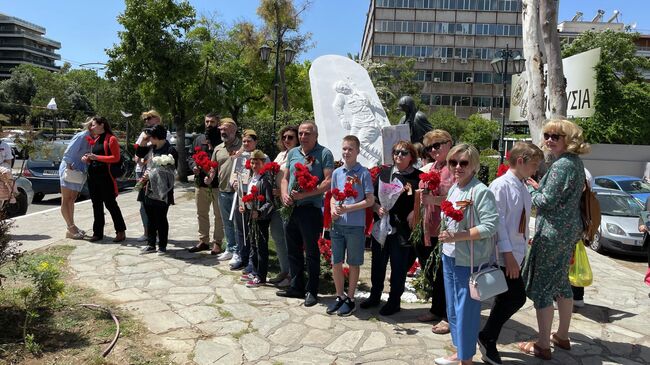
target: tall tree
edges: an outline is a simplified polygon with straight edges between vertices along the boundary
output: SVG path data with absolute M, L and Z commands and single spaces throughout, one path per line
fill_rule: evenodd
M 402 113 L 398 106 L 398 102 L 401 97 L 405 95 L 410 95 L 419 105 L 421 87 L 415 80 L 416 72 L 414 68 L 415 59 L 404 59 L 392 60 L 386 63 L 367 61 L 362 61 L 361 64 L 367 71 L 382 104 L 390 121 L 395 124 L 399 121 Z
M 541 27 L 547 63 L 548 100 L 550 108 L 550 118 L 566 118 L 567 114 L 567 105 L 566 80 L 564 76 L 563 69 L 561 49 L 557 27 L 558 17 L 559 0 L 539 0 L 539 11 L 541 23 Z
M 542 50 L 543 46 L 540 39 L 540 18 L 539 5 L 541 0 L 522 0 L 523 37 L 523 46 L 524 56 L 526 60 L 526 68 L 525 75 L 527 82 L 526 88 L 527 98 L 525 102 L 526 118 L 529 124 L 530 132 L 533 142 L 538 145 L 541 141 L 541 133 L 542 127 L 545 121 L 545 96 L 544 91 L 545 87 L 543 75 L 543 65 Z
M 120 43 L 106 51 L 110 58 L 107 75 L 129 79 L 138 86 L 138 90 L 149 104 L 171 114 L 177 135 L 177 147 L 179 155 L 179 180 L 187 182 L 187 164 L 185 146 L 185 125 L 197 102 L 190 96 L 191 86 L 196 82 L 199 69 L 199 53 L 196 44 L 187 39 L 187 34 L 196 22 L 194 9 L 188 1 L 160 0 L 125 0 L 126 6 L 124 13 L 118 16 L 118 21 L 126 30 L 119 32 Z
M 33 98 L 36 94 L 37 90 L 33 75 L 29 70 L 22 67 L 14 68 L 10 78 L 1 82 L 0 85 L 1 100 L 0 107 L 0 112 L 10 116 L 10 122 L 14 124 L 24 124 L 28 115 L 30 114 L 30 106 Z
M 282 52 L 284 48 L 289 47 L 293 48 L 296 52 L 296 56 L 310 47 L 311 33 L 300 34 L 299 31 L 301 21 L 300 15 L 310 6 L 310 1 L 306 1 L 297 7 L 294 4 L 293 0 L 261 0 L 260 5 L 257 10 L 257 14 L 261 17 L 264 22 L 264 35 L 275 42 L 275 50 Z M 278 81 L 282 98 L 282 106 L 284 111 L 289 111 L 289 97 L 287 89 L 286 74 L 286 66 L 281 56 L 278 65 Z

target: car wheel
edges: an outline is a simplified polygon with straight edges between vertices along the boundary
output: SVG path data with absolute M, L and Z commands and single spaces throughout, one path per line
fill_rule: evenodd
M 599 253 L 603 253 L 605 250 L 603 246 L 600 241 L 600 232 L 596 232 L 593 239 L 590 243 L 590 248 L 595 251 Z
M 33 199 L 33 203 L 37 203 L 42 201 L 44 197 L 45 194 L 41 192 L 36 192 L 38 193 L 34 193 Z
M 10 218 L 25 215 L 27 211 L 28 207 L 27 195 L 22 189 L 18 189 L 19 193 L 16 197 L 16 202 L 9 204 L 5 207 L 5 212 L 7 217 Z

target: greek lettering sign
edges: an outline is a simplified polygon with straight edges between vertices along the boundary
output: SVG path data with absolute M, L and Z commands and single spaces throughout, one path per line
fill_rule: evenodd
M 567 117 L 571 118 L 584 117 L 589 117 L 593 115 L 595 111 L 595 96 L 597 83 L 595 66 L 597 65 L 600 59 L 600 48 L 597 48 L 563 59 L 563 70 L 567 83 L 566 91 L 567 95 Z M 510 121 L 526 121 L 527 113 L 526 101 L 527 99 L 527 82 L 526 73 L 512 76 L 511 105 L 509 117 Z M 550 107 L 547 97 L 546 104 L 546 116 L 550 118 Z M 545 91 L 545 95 L 548 96 L 548 87 Z M 544 70 L 546 76 L 547 70 L 546 64 Z

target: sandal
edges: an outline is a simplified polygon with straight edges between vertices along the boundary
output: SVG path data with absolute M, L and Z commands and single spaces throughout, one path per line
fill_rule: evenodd
M 444 320 L 441 320 L 441 321 L 434 325 L 432 327 L 431 331 L 436 334 L 446 334 L 450 333 L 450 330 L 448 322 Z
M 528 342 L 522 342 L 518 344 L 518 347 L 521 352 L 540 358 L 544 360 L 551 360 L 552 357 L 550 348 L 544 349 L 538 346 L 536 342 L 530 341 Z
M 436 321 L 440 321 L 441 319 L 441 317 L 437 316 L 434 314 L 428 311 L 427 312 L 417 317 L 417 320 L 421 322 L 427 322 Z
M 568 351 L 571 349 L 571 343 L 569 339 L 561 339 L 556 333 L 552 333 L 550 340 L 555 346 Z
M 210 250 L 210 254 L 213 255 L 217 255 L 221 253 L 223 251 L 220 245 L 214 244 L 213 247 L 214 248 Z

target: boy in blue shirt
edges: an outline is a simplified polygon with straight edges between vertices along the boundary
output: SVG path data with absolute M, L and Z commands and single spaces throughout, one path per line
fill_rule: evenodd
M 356 160 L 360 152 L 360 141 L 356 136 L 348 135 L 343 138 L 342 145 L 342 156 L 344 165 L 336 169 L 332 174 L 331 188 L 344 191 L 346 183 L 350 183 L 356 192 L 356 197 L 348 197 L 341 201 L 337 201 L 334 196 L 328 203 L 331 205 L 332 225 L 330 233 L 332 254 L 332 271 L 337 294 L 336 301 L 328 307 L 326 313 L 331 314 L 336 313 L 340 316 L 348 316 L 355 311 L 355 304 L 354 297 L 359 276 L 360 268 L 364 259 L 364 254 L 365 232 L 364 234 L 366 208 L 373 206 L 374 200 L 372 179 L 368 169 L 360 165 Z M 349 267 L 349 284 L 347 296 L 344 290 L 343 260 L 346 254 Z

